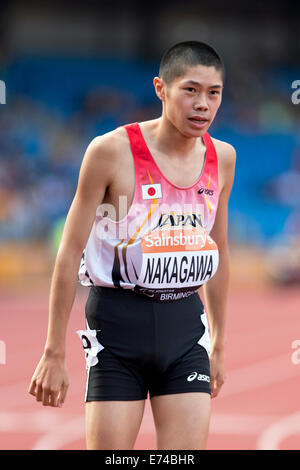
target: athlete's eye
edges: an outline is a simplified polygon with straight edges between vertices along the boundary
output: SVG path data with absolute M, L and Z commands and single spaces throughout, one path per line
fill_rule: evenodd
M 190 92 L 195 92 L 196 90 L 196 89 L 192 87 L 188 87 L 184 89 Z
M 218 90 L 212 90 L 210 93 L 214 95 L 219 95 L 220 93 L 220 91 Z

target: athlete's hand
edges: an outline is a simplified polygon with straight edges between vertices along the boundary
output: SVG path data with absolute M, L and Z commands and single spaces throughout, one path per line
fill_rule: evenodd
M 216 398 L 219 393 L 221 388 L 224 383 L 226 378 L 225 371 L 225 358 L 224 349 L 220 349 L 216 350 L 213 349 L 210 354 L 210 378 L 211 394 L 211 398 Z
M 68 387 L 69 387 L 69 380 L 65 362 L 62 358 L 47 357 L 43 355 L 32 377 L 28 391 L 31 395 L 35 396 L 37 401 L 42 401 L 43 406 L 61 407 L 65 400 Z

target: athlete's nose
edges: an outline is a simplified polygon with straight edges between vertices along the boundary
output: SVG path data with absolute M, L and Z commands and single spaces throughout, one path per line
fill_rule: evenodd
M 205 96 L 199 96 L 195 102 L 193 106 L 194 110 L 200 110 L 204 111 L 208 110 L 208 106 L 206 101 Z

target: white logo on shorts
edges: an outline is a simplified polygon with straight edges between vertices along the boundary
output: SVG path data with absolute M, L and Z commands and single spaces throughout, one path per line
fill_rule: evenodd
M 196 372 L 194 372 L 187 377 L 187 381 L 190 381 L 188 382 L 195 380 L 197 377 L 197 380 L 201 381 L 205 381 L 210 382 L 210 377 L 204 374 L 199 374 Z
M 98 353 L 105 347 L 97 340 L 97 331 L 101 330 L 94 330 L 88 329 L 90 330 L 77 330 L 77 333 L 81 339 L 83 347 L 85 351 L 86 361 L 87 368 L 95 366 L 98 362 Z

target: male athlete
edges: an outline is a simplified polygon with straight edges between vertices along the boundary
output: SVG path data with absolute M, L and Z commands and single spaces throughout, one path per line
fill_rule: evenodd
M 153 81 L 155 91 L 162 104 L 162 113 L 159 118 L 144 122 L 127 124 L 94 139 L 87 148 L 80 171 L 77 190 L 68 214 L 56 260 L 51 284 L 48 333 L 43 355 L 32 377 L 29 392 L 46 406 L 63 406 L 69 384 L 65 361 L 65 339 L 68 320 L 74 300 L 78 276 L 82 285 L 91 286 L 86 307 L 86 329 L 78 332 L 86 354 L 87 370 L 86 395 L 86 433 L 87 449 L 133 449 L 141 424 L 146 400 L 149 392 L 157 435 L 157 449 L 205 449 L 209 426 L 212 398 L 217 396 L 224 381 L 225 315 L 229 276 L 229 259 L 227 239 L 227 216 L 228 202 L 234 178 L 235 149 L 227 143 L 211 138 L 207 131 L 213 121 L 221 102 L 224 79 L 224 68 L 221 60 L 213 48 L 201 42 L 189 41 L 174 45 L 163 55 L 158 76 Z M 205 310 L 199 294 L 202 285 Z

